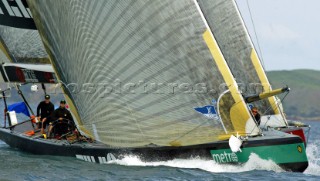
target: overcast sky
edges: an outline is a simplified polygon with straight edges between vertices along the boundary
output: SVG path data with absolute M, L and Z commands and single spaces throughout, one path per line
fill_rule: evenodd
M 245 21 L 255 45 L 257 46 L 247 4 L 248 1 L 249 3 L 260 45 L 266 70 L 277 70 L 308 69 L 313 69 L 320 70 L 320 0 L 241 0 L 236 0 L 242 15 Z M 258 54 L 260 53 L 257 47 Z

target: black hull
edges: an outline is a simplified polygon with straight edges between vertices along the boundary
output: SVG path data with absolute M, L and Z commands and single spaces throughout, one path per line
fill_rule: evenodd
M 115 159 L 120 159 L 127 155 L 135 155 L 144 161 L 166 161 L 176 159 L 184 159 L 197 158 L 213 160 L 211 153 L 212 150 L 218 150 L 229 149 L 228 141 L 223 141 L 199 145 L 176 147 L 152 147 L 130 148 L 117 148 L 109 147 L 103 144 L 97 143 L 80 143 L 70 144 L 66 141 L 59 141 L 31 138 L 19 133 L 10 132 L 8 129 L 0 129 L 0 139 L 12 147 L 17 148 L 23 151 L 35 154 L 44 155 L 69 156 L 76 157 L 83 160 L 92 162 L 101 163 Z M 302 143 L 300 137 L 287 137 L 275 139 L 254 139 L 243 143 L 242 148 L 251 148 L 265 146 L 274 146 L 278 145 Z M 285 170 L 296 172 L 303 172 L 308 166 L 308 161 L 304 162 L 300 162 L 279 164 Z

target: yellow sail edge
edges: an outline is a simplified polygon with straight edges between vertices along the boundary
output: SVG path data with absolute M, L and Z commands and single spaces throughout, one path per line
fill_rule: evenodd
M 257 54 L 254 48 L 253 48 L 251 52 L 251 60 L 257 73 L 263 87 L 263 92 L 269 92 L 271 91 L 271 87 L 266 75 L 261 64 Z M 277 106 L 274 105 L 277 105 L 275 97 L 269 97 L 268 100 L 272 106 L 272 108 L 275 114 L 280 114 L 280 112 Z
M 13 62 L 13 61 L 8 51 L 7 50 L 6 46 L 4 44 L 1 40 L 0 38 L 0 49 L 8 59 L 9 60 L 11 61 L 9 62 Z
M 231 133 L 220 135 L 218 136 L 218 140 L 221 141 L 229 140 L 232 135 L 239 135 L 243 136 L 247 134 L 244 132 L 229 132 Z
M 230 93 L 231 91 L 232 96 L 236 103 L 233 105 L 230 111 L 230 118 L 235 132 L 239 132 L 239 134 L 244 133 L 246 133 L 246 124 L 250 117 L 247 107 L 239 91 L 235 80 L 231 73 L 231 72 L 223 56 L 222 52 L 221 52 L 215 39 L 209 29 L 207 29 L 203 34 L 203 38 L 205 41 L 215 62 L 216 62 L 217 66 L 223 77 L 223 78 L 229 87 Z

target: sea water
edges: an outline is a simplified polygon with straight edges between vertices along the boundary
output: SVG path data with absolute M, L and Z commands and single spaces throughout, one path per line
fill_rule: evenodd
M 164 162 L 143 162 L 137 157 L 130 155 L 120 160 L 116 160 L 103 165 L 85 162 L 72 157 L 46 156 L 29 154 L 12 148 L 0 141 L 0 180 L 93 180 L 260 180 L 313 180 L 317 181 L 320 180 L 320 141 L 318 140 L 320 133 L 320 121 L 304 122 L 312 126 L 310 134 L 309 143 L 307 147 L 307 153 L 309 160 L 309 168 L 303 173 L 294 173 L 284 171 L 273 162 L 269 160 L 262 160 L 256 155 L 252 154 L 248 162 L 242 166 L 228 165 L 221 165 L 217 164 L 212 161 L 197 159 L 197 158 L 185 160 L 178 159 Z

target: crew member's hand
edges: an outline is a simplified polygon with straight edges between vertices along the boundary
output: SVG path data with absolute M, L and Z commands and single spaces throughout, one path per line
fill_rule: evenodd
M 43 124 L 45 122 L 47 118 L 44 118 L 42 121 Z
M 58 120 L 62 121 L 63 119 L 64 118 L 59 118 Z

